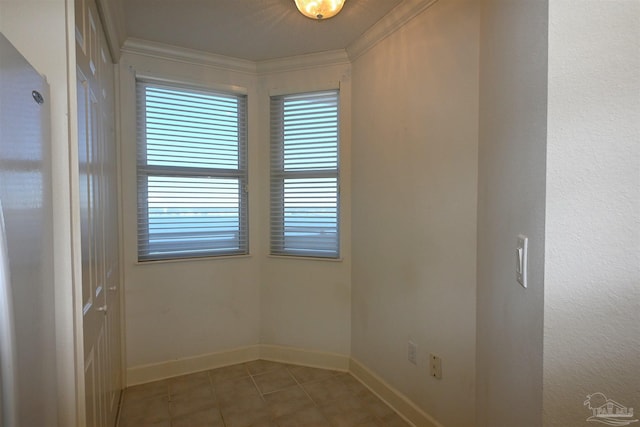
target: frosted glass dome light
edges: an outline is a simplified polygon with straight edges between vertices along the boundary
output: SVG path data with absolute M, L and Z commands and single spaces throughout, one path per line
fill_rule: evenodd
M 294 0 L 299 11 L 305 16 L 311 19 L 318 20 L 327 19 L 333 17 L 341 11 L 345 0 Z

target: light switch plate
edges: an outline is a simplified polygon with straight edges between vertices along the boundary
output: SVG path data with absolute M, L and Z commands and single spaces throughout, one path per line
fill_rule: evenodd
M 528 249 L 528 237 L 523 235 L 518 235 L 517 239 L 516 258 L 516 277 L 518 282 L 522 287 L 527 288 L 528 285 L 527 280 Z

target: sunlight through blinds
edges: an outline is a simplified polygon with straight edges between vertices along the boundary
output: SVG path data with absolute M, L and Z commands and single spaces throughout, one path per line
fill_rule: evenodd
M 179 86 L 161 84 L 150 81 L 137 81 L 137 94 L 138 151 L 137 160 L 138 210 L 138 256 L 140 261 L 211 256 L 246 254 L 248 245 L 247 220 L 247 162 L 246 97 Z
M 339 116 L 338 90 L 271 97 L 271 232 L 271 253 L 275 255 L 287 255 L 332 258 L 339 258 Z

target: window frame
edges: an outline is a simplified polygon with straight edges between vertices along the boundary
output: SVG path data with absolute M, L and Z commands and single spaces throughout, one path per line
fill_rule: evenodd
M 340 121 L 341 109 L 340 88 L 335 88 L 273 94 L 270 98 L 270 117 L 271 121 L 270 144 L 270 231 L 269 235 L 270 241 L 269 250 L 270 256 L 283 257 L 303 258 L 332 261 L 341 260 L 342 239 L 341 226 L 342 219 L 341 204 L 341 125 Z M 300 97 L 326 94 L 331 93 L 335 96 L 336 111 L 335 116 L 335 136 L 336 140 L 335 157 L 336 166 L 332 169 L 300 169 L 289 171 L 285 170 L 285 164 L 284 152 L 285 148 L 284 125 L 285 118 L 284 103 L 287 97 Z M 286 249 L 285 222 L 285 183 L 287 179 L 325 179 L 327 178 L 335 179 L 335 246 L 330 252 L 313 247 L 302 249 L 296 248 Z M 279 111 L 274 111 L 274 104 L 278 104 Z
M 249 209 L 248 184 L 249 180 L 248 159 L 248 100 L 246 94 L 237 92 L 145 77 L 137 77 L 135 81 L 136 95 L 136 192 L 137 262 L 142 263 L 164 261 L 189 260 L 235 256 L 245 256 L 249 254 Z M 237 128 L 238 139 L 237 154 L 237 168 L 171 166 L 151 165 L 147 164 L 147 131 L 146 115 L 142 116 L 146 110 L 147 96 L 141 92 L 148 86 L 170 90 L 204 94 L 208 96 L 217 96 L 236 99 L 238 103 Z M 149 223 L 149 189 L 148 185 L 149 177 L 158 177 L 232 179 L 237 180 L 238 192 L 238 249 L 215 249 L 205 250 L 194 248 L 190 251 L 174 249 L 161 254 L 153 254 L 151 250 Z

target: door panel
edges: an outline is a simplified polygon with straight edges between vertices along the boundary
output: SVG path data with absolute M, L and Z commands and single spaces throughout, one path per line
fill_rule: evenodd
M 75 7 L 78 104 L 78 156 L 81 221 L 83 322 L 85 362 L 85 378 L 87 427 L 113 427 L 115 423 L 122 384 L 121 370 L 119 266 L 118 261 L 118 217 L 116 164 L 114 96 L 114 74 L 95 3 L 91 0 L 75 0 Z

